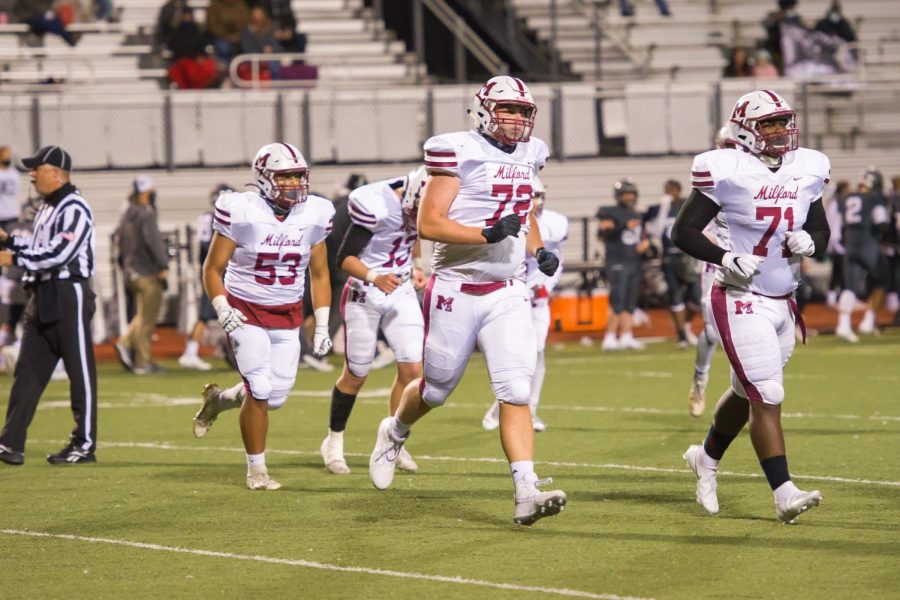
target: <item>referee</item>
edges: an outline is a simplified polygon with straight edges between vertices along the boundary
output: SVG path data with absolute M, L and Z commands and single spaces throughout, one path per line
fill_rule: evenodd
M 23 315 L 24 330 L 4 425 L 0 437 L 0 461 L 13 465 L 23 465 L 27 430 L 34 416 L 38 402 L 59 359 L 63 360 L 70 382 L 70 402 L 76 424 L 67 444 L 57 453 L 47 456 L 48 463 L 67 465 L 95 462 L 97 416 L 96 371 L 90 323 L 95 310 L 95 297 L 88 282 L 94 271 L 94 224 L 91 209 L 70 181 L 71 156 L 59 146 L 48 146 L 40 149 L 34 156 L 20 161 L 30 173 L 35 190 L 45 200 L 35 219 L 33 237 L 28 241 L 0 232 L 0 244 L 9 250 L 0 251 L 0 266 L 18 265 L 27 271 L 22 281 L 31 293 Z

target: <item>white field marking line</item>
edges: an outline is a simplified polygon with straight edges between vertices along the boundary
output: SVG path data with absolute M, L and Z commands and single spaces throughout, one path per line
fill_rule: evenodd
M 581 469 L 597 469 L 639 471 L 661 473 L 692 473 L 689 469 L 685 469 L 606 463 L 585 463 L 561 461 L 537 461 L 540 465 Z M 244 452 L 244 448 L 230 447 L 192 446 L 179 446 L 167 443 L 145 442 L 99 442 L 99 448 L 129 448 L 179 451 Z M 890 481 L 859 479 L 831 476 L 822 476 L 793 474 L 792 478 L 852 484 L 893 486 L 900 487 L 900 481 Z M 480 463 L 493 463 L 508 464 L 505 459 L 490 457 L 461 457 L 424 455 L 416 454 L 416 459 L 429 460 L 439 462 Z M 266 453 L 294 456 L 320 456 L 319 451 L 282 450 L 266 448 Z M 762 478 L 763 474 L 719 471 L 722 475 L 747 478 Z M 345 456 L 358 457 L 369 457 L 369 454 L 345 452 Z
M 218 558 L 222 558 L 347 573 L 356 573 L 470 586 L 564 596 L 605 600 L 650 600 L 635 597 L 591 592 L 565 588 L 554 588 L 495 582 L 454 576 L 431 575 L 422 573 L 363 567 L 344 566 L 299 559 L 288 559 L 258 555 L 248 555 L 226 552 L 170 546 L 125 540 L 64 534 L 54 534 L 43 532 L 12 529 L 2 529 L 2 533 L 10 535 L 104 544 L 140 549 Z
M 97 407 L 108 409 L 189 406 L 200 406 L 200 397 L 168 397 L 161 394 L 140 394 L 119 394 L 112 397 L 131 398 L 131 402 L 120 403 L 110 402 L 100 402 Z M 617 412 L 635 414 L 684 415 L 685 411 L 677 409 L 663 409 L 647 407 L 623 407 L 541 404 L 541 410 L 557 411 L 610 413 Z M 864 420 L 900 422 L 900 416 L 877 415 L 830 414 L 796 412 L 798 413 L 783 413 L 781 417 L 788 418 L 853 420 Z M 390 392 L 390 388 L 377 388 L 359 394 L 360 404 L 373 405 L 380 404 L 387 400 Z M 295 390 L 288 396 L 300 398 L 330 399 L 331 392 Z M 38 409 L 57 409 L 70 407 L 70 401 L 45 401 L 39 404 Z M 482 409 L 489 404 L 460 403 L 452 402 L 444 405 L 451 408 Z

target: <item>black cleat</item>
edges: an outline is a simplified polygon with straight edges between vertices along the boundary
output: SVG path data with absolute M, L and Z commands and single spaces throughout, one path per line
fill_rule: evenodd
M 47 455 L 47 460 L 50 464 L 59 465 L 87 463 L 96 463 L 96 458 L 93 450 L 83 450 L 77 447 L 71 442 L 56 454 Z
M 6 446 L 0 444 L 0 461 L 1 461 L 7 464 L 18 466 L 24 464 L 24 453 L 13 450 Z

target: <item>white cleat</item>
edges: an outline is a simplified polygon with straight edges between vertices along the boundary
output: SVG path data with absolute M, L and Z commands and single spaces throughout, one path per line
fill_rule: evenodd
M 369 472 L 373 485 L 378 489 L 383 490 L 388 488 L 392 482 L 399 455 L 403 445 L 408 437 L 400 440 L 395 440 L 391 433 L 391 417 L 385 417 L 379 425 L 375 446 L 369 460 Z
M 685 341 L 691 346 L 697 346 L 698 342 L 698 338 L 693 332 L 689 325 L 685 325 L 683 330 L 685 337 Z
M 484 429 L 489 431 L 497 429 L 499 426 L 499 401 L 495 401 L 486 412 L 482 420 L 482 425 Z
M 708 374 L 699 375 L 695 373 L 689 393 L 689 412 L 692 417 L 699 417 L 704 413 L 706 400 L 705 392 L 708 382 Z
M 605 337 L 601 345 L 601 350 L 605 352 L 617 351 L 622 349 L 619 342 L 617 338 L 607 338 Z
M 320 447 L 320 453 L 323 459 L 326 470 L 331 473 L 337 475 L 345 475 L 351 472 L 345 460 L 343 450 L 343 438 L 339 439 L 329 435 L 323 441 Z
M 301 357 L 302 363 L 319 372 L 332 372 L 336 368 L 325 357 L 321 358 L 317 358 L 311 354 L 306 354 Z
M 189 369 L 193 369 L 203 371 L 208 371 L 212 369 L 212 365 L 197 356 L 182 355 L 179 359 L 179 364 L 182 368 Z
M 532 415 L 532 419 L 533 429 L 536 432 L 542 432 L 546 430 L 546 425 L 542 419 L 536 415 Z
M 645 347 L 644 343 L 632 337 L 622 338 L 619 341 L 619 348 L 625 350 L 643 350 Z
M 203 405 L 193 418 L 193 432 L 195 437 L 200 438 L 204 437 L 208 432 L 216 420 L 220 411 L 219 409 L 218 396 L 222 391 L 221 387 L 214 383 L 210 383 L 205 385 L 202 391 L 203 401 Z
M 282 487 L 280 483 L 270 478 L 267 471 L 261 471 L 257 472 L 248 472 L 247 477 L 247 487 L 251 490 L 261 490 L 272 491 L 280 489 Z
M 397 463 L 397 468 L 403 471 L 410 472 L 416 472 L 418 468 L 417 464 L 412 457 L 406 448 L 402 447 L 398 456 Z
M 683 457 L 697 478 L 696 493 L 696 501 L 711 515 L 717 514 L 720 510 L 716 493 L 717 483 L 716 477 L 717 469 L 707 466 L 703 460 L 705 453 L 702 445 L 693 445 L 688 448 Z
M 805 492 L 798 490 L 783 504 L 779 504 L 776 499 L 776 511 L 778 519 L 785 524 L 793 524 L 799 515 L 819 505 L 822 498 L 821 493 L 817 490 L 809 492 Z
M 540 519 L 546 517 L 555 516 L 563 510 L 567 502 L 567 495 L 562 490 L 544 491 L 539 490 L 537 486 L 548 485 L 552 483 L 552 478 L 538 480 L 532 473 L 533 478 L 526 478 L 516 482 L 514 520 L 516 525 L 530 526 Z
M 840 328 L 840 327 L 835 330 L 835 335 L 851 343 L 858 343 L 859 339 L 857 335 L 849 328 Z

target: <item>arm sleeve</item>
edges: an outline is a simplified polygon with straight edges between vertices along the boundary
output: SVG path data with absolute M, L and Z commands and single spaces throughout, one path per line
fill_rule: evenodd
M 349 256 L 358 256 L 365 248 L 373 236 L 373 232 L 364 227 L 354 224 L 348 229 L 338 252 L 337 259 L 337 266 L 342 265 L 345 258 Z
M 827 218 L 822 199 L 820 197 L 810 205 L 806 221 L 803 226 L 803 230 L 809 234 L 815 245 L 814 258 L 820 258 L 825 255 L 830 237 L 830 229 Z
M 449 140 L 441 136 L 437 136 L 431 138 L 424 143 L 424 164 L 429 172 L 445 173 L 459 177 L 459 163 L 456 150 Z
M 726 251 L 710 241 L 703 231 L 706 226 L 716 215 L 721 208 L 718 204 L 699 190 L 695 188 L 677 215 L 671 234 L 672 241 L 676 246 L 689 255 L 700 260 L 714 264 L 719 265 Z
M 77 255 L 84 244 L 89 243 L 90 235 L 93 228 L 92 218 L 89 211 L 80 199 L 71 199 L 60 212 L 61 225 L 57 233 L 50 241 L 48 245 L 42 247 L 28 248 L 20 244 L 24 243 L 24 238 L 15 238 L 16 263 L 31 271 L 40 271 L 53 269 L 67 264 Z

